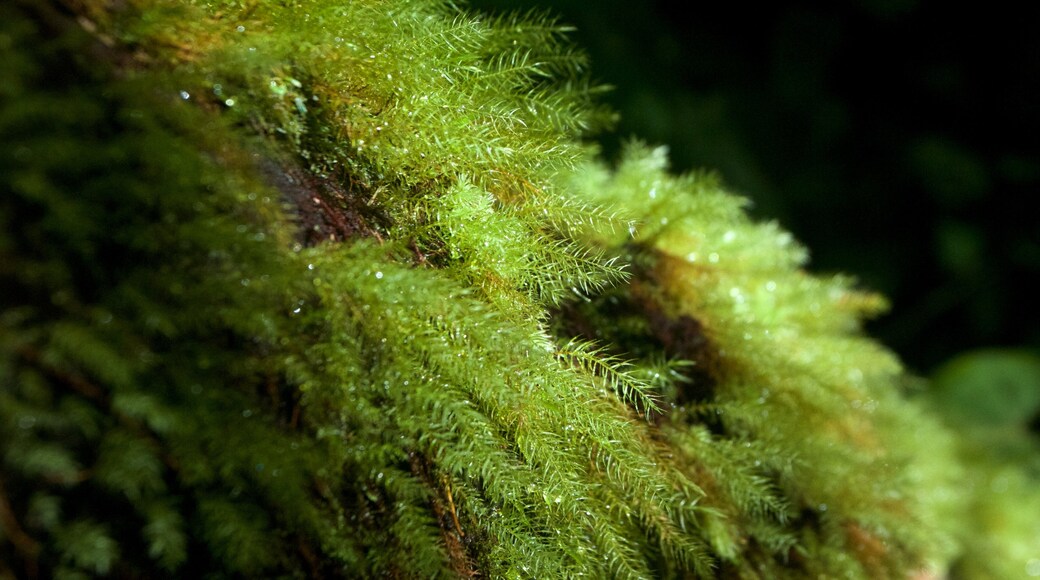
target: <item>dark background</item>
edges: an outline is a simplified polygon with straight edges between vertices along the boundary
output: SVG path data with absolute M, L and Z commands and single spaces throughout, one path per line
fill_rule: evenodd
M 718 170 L 731 190 L 752 199 L 756 218 L 776 219 L 811 249 L 813 272 L 851 272 L 865 287 L 883 292 L 893 303 L 890 313 L 869 324 L 869 331 L 898 352 L 913 372 L 924 374 L 959 353 L 981 348 L 1012 348 L 1040 352 L 1037 281 L 1040 277 L 1040 219 L 1031 207 L 1040 192 L 1040 7 L 1034 3 L 986 2 L 959 9 L 944 1 L 872 0 L 767 3 L 588 0 L 474 0 L 471 8 L 492 11 L 543 9 L 578 28 L 571 37 L 592 56 L 592 77 L 616 88 L 605 98 L 622 116 L 616 131 L 601 138 L 607 159 L 615 159 L 620 143 L 632 137 L 669 146 L 675 171 L 702 168 Z

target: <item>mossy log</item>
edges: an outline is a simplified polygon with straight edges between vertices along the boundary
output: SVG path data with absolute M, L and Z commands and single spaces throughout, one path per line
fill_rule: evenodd
M 775 223 L 755 223 L 714 174 L 671 175 L 665 150 L 633 142 L 615 168 L 599 159 L 589 137 L 611 125 L 582 53 L 567 42 L 566 28 L 545 15 L 477 16 L 446 2 L 429 0 L 252 2 L 184 0 L 18 0 L 0 10 L 0 577 L 435 577 L 542 578 L 1007 577 L 1040 571 L 1036 473 L 987 460 L 907 390 L 910 382 L 894 355 L 862 333 L 862 320 L 883 311 L 886 302 L 846 277 L 810 274 L 805 250 Z

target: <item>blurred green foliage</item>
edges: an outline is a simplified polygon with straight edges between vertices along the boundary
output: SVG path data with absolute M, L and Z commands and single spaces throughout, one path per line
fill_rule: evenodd
M 939 403 L 948 416 L 960 423 L 975 423 L 981 426 L 1015 428 L 1020 429 L 1040 411 L 1040 358 L 1029 352 L 1008 350 L 977 351 L 961 355 L 940 367 L 934 376 L 932 388 Z

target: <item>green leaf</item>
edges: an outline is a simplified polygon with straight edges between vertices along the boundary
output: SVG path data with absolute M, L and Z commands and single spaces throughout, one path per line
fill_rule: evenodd
M 953 418 L 974 424 L 990 426 L 1023 426 L 1040 412 L 1040 357 L 1028 351 L 1005 349 L 987 349 L 963 354 L 946 363 L 933 374 L 930 397 Z

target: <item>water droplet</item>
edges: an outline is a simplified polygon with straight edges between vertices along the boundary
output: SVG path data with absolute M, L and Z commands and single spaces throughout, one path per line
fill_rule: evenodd
M 819 511 L 822 512 L 826 512 L 828 509 L 828 505 L 824 503 L 821 503 L 818 507 Z
M 246 409 L 242 411 L 242 415 L 244 418 L 248 418 L 252 416 L 253 412 L 251 409 Z
M 240 33 L 245 32 L 246 28 L 244 27 L 246 26 L 241 25 L 237 26 L 236 31 Z
M 736 237 L 736 233 L 731 230 L 725 232 L 723 236 L 723 243 L 730 243 L 734 241 Z
M 768 292 L 772 292 L 776 290 L 777 286 L 776 282 L 771 280 L 765 284 L 765 287 Z
M 225 105 L 229 107 L 233 107 L 235 105 L 235 101 L 233 98 L 229 98 L 225 100 Z
M 179 94 L 182 99 L 186 100 L 190 99 L 190 93 L 184 90 L 181 90 Z
M 649 196 L 651 199 L 655 199 L 656 197 L 656 188 L 651 188 L 649 191 Z
M 719 261 L 719 254 L 714 252 L 713 252 L 709 254 L 709 262 L 714 263 L 718 263 Z
M 562 497 L 558 496 L 554 499 L 554 503 L 557 504 L 563 503 L 562 502 Z
M 294 315 L 295 314 L 299 314 L 301 312 L 301 308 L 299 306 L 292 311 Z
M 314 265 L 312 264 L 308 264 L 307 269 L 310 270 L 314 270 Z
M 380 270 L 375 273 L 375 277 L 378 279 L 382 279 L 384 275 L 383 274 Z

